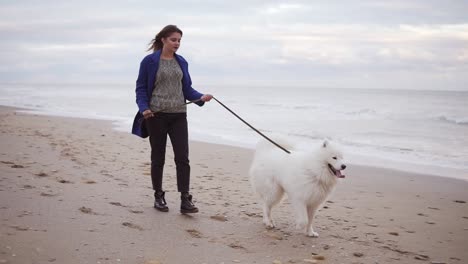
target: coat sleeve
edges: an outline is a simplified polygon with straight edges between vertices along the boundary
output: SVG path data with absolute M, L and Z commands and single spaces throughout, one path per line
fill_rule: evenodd
M 136 96 L 136 102 L 138 106 L 140 113 L 142 113 L 149 108 L 148 87 L 147 88 L 148 74 L 148 58 L 144 58 L 140 64 L 139 72 L 138 77 L 136 81 L 136 90 L 135 88 Z

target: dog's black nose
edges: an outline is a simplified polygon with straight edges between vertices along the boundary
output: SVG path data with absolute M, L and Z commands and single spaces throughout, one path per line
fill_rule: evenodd
M 341 170 L 342 168 L 344 170 L 346 167 L 346 165 L 342 164 L 341 166 Z

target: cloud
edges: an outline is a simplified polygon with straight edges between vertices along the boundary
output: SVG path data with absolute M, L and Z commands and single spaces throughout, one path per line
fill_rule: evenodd
M 2 1 L 0 11 L 0 33 L 2 37 L 0 48 L 0 81 L 35 81 L 40 80 L 105 82 L 110 81 L 133 83 L 140 60 L 145 56 L 146 45 L 165 24 L 177 24 L 184 32 L 180 53 L 188 59 L 193 79 L 203 84 L 246 83 L 271 84 L 294 83 L 300 85 L 318 84 L 345 87 L 381 87 L 396 84 L 401 88 L 428 87 L 432 89 L 467 89 L 468 27 L 468 19 L 462 10 L 466 10 L 467 4 L 462 1 L 445 2 L 416 0 L 412 1 L 314 1 L 275 2 L 259 0 L 227 2 L 213 1 L 176 1 L 156 3 L 149 1 L 94 1 L 84 0 L 79 2 L 26 0 L 22 1 Z
M 298 4 L 282 3 L 280 4 L 272 5 L 265 8 L 260 9 L 260 13 L 271 14 L 276 14 L 290 11 L 299 10 L 306 7 L 304 5 Z

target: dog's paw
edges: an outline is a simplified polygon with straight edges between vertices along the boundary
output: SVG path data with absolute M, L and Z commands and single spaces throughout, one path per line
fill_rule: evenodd
M 275 223 L 270 219 L 264 219 L 263 221 L 267 229 L 271 229 L 275 228 Z
M 272 221 L 268 223 L 265 223 L 265 225 L 267 229 L 274 229 L 275 227 L 275 225 Z
M 312 237 L 319 237 L 319 234 L 313 230 L 309 230 L 307 234 L 307 236 Z

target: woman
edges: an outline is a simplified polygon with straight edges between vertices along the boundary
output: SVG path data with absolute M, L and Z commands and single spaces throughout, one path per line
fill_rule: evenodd
M 149 136 L 151 148 L 151 176 L 155 199 L 154 206 L 157 210 L 164 212 L 169 211 L 165 198 L 165 193 L 162 187 L 163 171 L 167 138 L 169 136 L 173 147 L 177 178 L 177 187 L 181 195 L 181 213 L 198 213 L 198 208 L 192 203 L 192 195 L 189 194 L 190 174 L 187 121 L 185 100 L 193 101 L 200 106 L 213 98 L 211 94 L 202 94 L 192 88 L 190 76 L 188 70 L 188 64 L 184 58 L 176 53 L 179 47 L 183 32 L 175 25 L 168 25 L 162 29 L 150 43 L 150 49 L 153 53 L 145 57 L 140 64 L 139 74 L 136 83 L 136 100 L 139 110 L 134 121 L 132 133 L 144 138 Z

